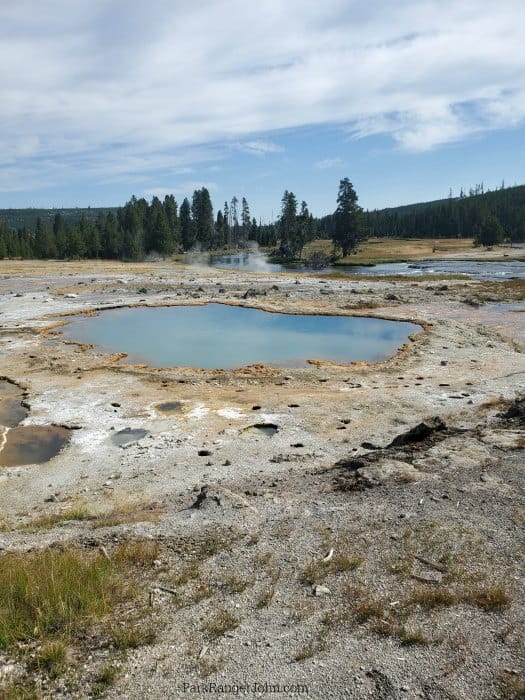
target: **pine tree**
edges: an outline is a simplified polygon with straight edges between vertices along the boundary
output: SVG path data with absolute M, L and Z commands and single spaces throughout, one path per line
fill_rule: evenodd
M 340 181 L 337 202 L 337 208 L 334 215 L 335 225 L 333 239 L 334 245 L 342 249 L 343 257 L 347 256 L 357 245 L 364 237 L 364 233 L 362 223 L 362 210 L 357 203 L 358 198 L 352 184 L 347 177 Z
M 35 253 L 38 258 L 47 259 L 56 257 L 56 247 L 53 232 L 46 223 L 40 218 L 38 218 L 36 223 L 35 234 Z
M 476 237 L 476 241 L 480 244 L 486 246 L 498 245 L 504 241 L 504 230 L 499 220 L 495 216 L 489 215 L 484 219 L 479 227 Z
M 196 239 L 205 250 L 215 247 L 215 241 L 213 215 L 213 209 L 209 192 L 205 186 L 199 190 L 196 190 L 193 195 L 191 211 L 196 233 Z
M 241 219 L 242 233 L 242 240 L 244 241 L 248 240 L 250 236 L 249 234 L 251 226 L 251 219 L 249 207 L 248 202 L 244 196 L 242 199 Z
M 290 259 L 295 259 L 297 252 L 297 231 L 298 227 L 297 214 L 297 200 L 294 194 L 286 190 L 283 195 L 281 202 L 281 215 L 279 221 L 280 249 L 280 255 L 285 258 Z
M 122 230 L 113 212 L 108 212 L 105 222 L 102 238 L 102 253 L 105 258 L 112 259 L 116 259 L 121 257 L 123 240 Z M 119 210 L 119 219 L 121 214 Z
M 163 256 L 171 254 L 173 250 L 173 240 L 166 213 L 158 197 L 153 197 L 149 214 L 149 227 L 148 246 L 147 251 L 153 251 Z
M 64 259 L 66 255 L 66 246 L 67 232 L 65 220 L 61 213 L 57 213 L 54 218 L 53 231 L 55 239 L 56 251 L 57 257 L 60 259 Z
M 170 232 L 173 249 L 177 249 L 180 244 L 181 236 L 179 216 L 177 203 L 173 195 L 166 195 L 163 204 L 167 219 Z
M 195 243 L 195 230 L 194 223 L 191 217 L 191 209 L 189 201 L 186 197 L 182 203 L 180 209 L 180 217 L 181 237 L 183 249 L 187 251 L 191 250 Z

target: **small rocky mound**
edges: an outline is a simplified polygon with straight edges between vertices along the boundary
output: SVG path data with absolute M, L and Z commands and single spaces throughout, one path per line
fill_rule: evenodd
M 434 417 L 418 424 L 408 431 L 397 436 L 394 439 L 386 448 L 403 446 L 421 442 L 432 436 L 436 432 L 446 430 L 446 425 L 442 419 L 438 417 Z
M 507 419 L 516 420 L 518 423 L 525 424 L 525 396 L 521 396 L 516 398 L 510 405 L 506 412 L 502 414 L 502 417 Z

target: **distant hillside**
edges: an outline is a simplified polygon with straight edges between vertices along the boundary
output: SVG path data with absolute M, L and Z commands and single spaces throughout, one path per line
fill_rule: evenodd
M 455 197 L 365 212 L 364 221 L 370 235 L 381 237 L 461 237 L 471 237 L 476 235 L 482 222 L 489 216 L 495 216 L 501 224 L 507 237 L 514 240 L 521 240 L 525 235 L 525 185 L 484 192 L 480 186 L 466 196 Z M 319 220 L 317 230 L 320 238 L 333 238 L 333 216 L 329 215 Z
M 79 222 L 83 215 L 94 222 L 100 214 L 105 215 L 110 211 L 117 213 L 118 207 L 94 208 L 89 207 L 85 208 L 68 208 L 46 209 L 26 208 L 28 209 L 0 209 L 0 219 L 4 221 L 9 228 L 18 229 L 26 227 L 33 232 L 38 218 L 52 227 L 56 213 L 61 214 L 68 225 L 72 226 Z

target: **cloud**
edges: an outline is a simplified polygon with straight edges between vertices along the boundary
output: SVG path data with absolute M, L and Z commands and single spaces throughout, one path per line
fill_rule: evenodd
M 333 158 L 328 158 L 315 162 L 315 168 L 322 170 L 327 169 L 338 167 L 343 164 L 343 160 L 337 156 Z
M 238 149 L 250 154 L 260 156 L 270 153 L 277 153 L 285 151 L 283 147 L 273 142 L 261 140 L 254 140 L 238 144 Z
M 342 127 L 354 138 L 388 133 L 400 149 L 417 153 L 492 130 L 516 127 L 525 123 L 525 23 L 516 20 L 522 13 L 522 0 L 463 0 L 457 3 L 411 0 L 393 4 L 387 0 L 364 3 L 330 0 L 320 3 L 309 0 L 263 0 L 255 5 L 239 0 L 136 0 L 130 5 L 122 0 L 48 0 L 21 0 L 0 4 L 0 62 L 9 68 L 0 74 L 0 155 L 5 171 L 0 179 L 0 189 L 23 189 L 39 182 L 126 182 L 147 180 L 146 188 L 171 179 L 178 168 L 222 160 L 235 148 L 258 156 L 280 152 L 273 133 L 323 123 Z

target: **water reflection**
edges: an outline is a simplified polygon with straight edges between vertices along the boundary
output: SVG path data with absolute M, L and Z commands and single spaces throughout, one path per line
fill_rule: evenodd
M 280 366 L 306 366 L 309 359 L 318 359 L 346 363 L 354 361 L 378 361 L 392 356 L 400 346 L 406 343 L 409 335 L 420 330 L 415 324 L 370 318 L 278 314 L 254 309 L 215 304 L 201 306 L 189 306 L 150 308 L 128 308 L 106 311 L 95 317 L 74 319 L 64 332 L 67 336 L 77 342 L 95 344 L 108 351 L 128 352 L 131 361 L 144 361 L 153 366 L 184 366 L 229 369 L 255 363 L 262 363 Z

